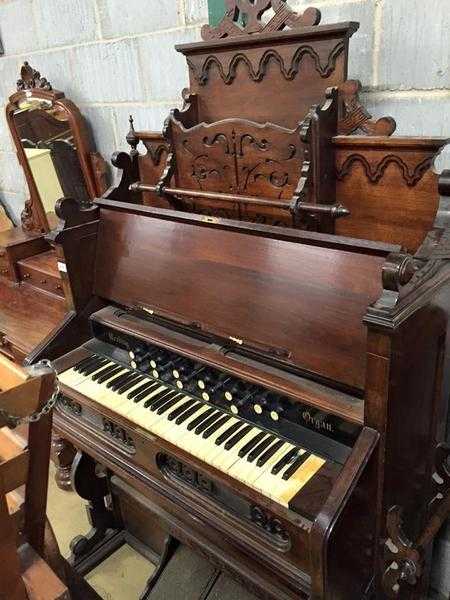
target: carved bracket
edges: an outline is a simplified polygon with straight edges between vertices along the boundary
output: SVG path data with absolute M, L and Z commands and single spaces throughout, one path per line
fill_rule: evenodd
M 301 14 L 296 13 L 287 5 L 285 0 L 225 0 L 226 8 L 225 16 L 217 27 L 206 25 L 202 28 L 202 37 L 205 41 L 221 39 L 227 37 L 235 37 L 245 35 L 279 31 L 285 28 L 297 29 L 302 27 L 315 26 L 319 24 L 321 19 L 321 14 L 319 10 L 314 8 L 308 8 Z M 262 19 L 268 10 L 274 11 L 272 17 L 266 22 Z
M 435 537 L 450 514 L 450 445 L 442 444 L 437 447 L 436 454 L 436 472 L 433 479 L 439 490 L 431 504 L 432 514 L 425 527 L 415 544 L 407 538 L 403 530 L 403 509 L 397 505 L 390 509 L 387 519 L 387 531 L 389 538 L 385 545 L 385 570 L 383 576 L 383 588 L 388 598 L 397 598 L 403 585 L 416 586 L 422 576 L 424 568 L 424 552 Z
M 390 136 L 395 132 L 397 125 L 395 120 L 391 117 L 385 117 L 375 120 L 362 104 L 359 97 L 362 87 L 361 81 L 356 80 L 349 80 L 339 86 L 340 108 L 340 117 L 338 125 L 338 133 L 341 135 L 359 134 L 373 136 Z

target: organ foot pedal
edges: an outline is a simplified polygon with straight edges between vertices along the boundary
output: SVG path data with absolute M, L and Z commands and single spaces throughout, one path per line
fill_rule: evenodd
M 80 497 L 88 501 L 87 513 L 92 529 L 85 535 L 76 536 L 71 542 L 70 546 L 71 554 L 69 562 L 80 575 L 84 576 L 123 545 L 125 541 L 122 527 L 112 508 L 108 508 L 105 500 L 109 493 L 106 478 L 99 473 L 95 460 L 85 454 L 78 452 L 74 460 L 72 467 L 71 481 L 73 489 L 77 492 Z
M 259 599 L 226 575 L 207 560 L 184 545 L 179 545 L 175 552 L 158 578 L 151 592 L 146 598 L 150 600 L 256 600 Z

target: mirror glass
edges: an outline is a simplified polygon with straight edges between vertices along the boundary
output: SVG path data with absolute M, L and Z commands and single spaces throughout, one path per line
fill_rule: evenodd
M 63 197 L 69 197 L 76 198 L 83 202 L 89 202 L 89 197 L 80 163 L 72 130 L 66 113 L 46 100 L 28 98 L 19 105 L 13 116 L 15 126 L 25 154 L 31 174 L 42 203 L 50 228 L 56 225 L 57 219 L 54 211 L 57 200 Z

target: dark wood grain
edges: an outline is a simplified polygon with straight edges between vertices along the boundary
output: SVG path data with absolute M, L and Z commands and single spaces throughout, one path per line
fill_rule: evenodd
M 180 315 L 188 322 L 199 323 L 204 330 L 256 344 L 288 351 L 289 362 L 315 373 L 357 388 L 364 387 L 364 361 L 363 352 L 365 336 L 362 320 L 366 306 L 375 300 L 381 291 L 376 276 L 383 262 L 383 257 L 346 253 L 246 236 L 242 234 L 209 230 L 148 218 L 148 226 L 152 232 L 152 246 L 148 245 L 147 236 L 139 218 L 102 210 L 96 269 L 95 294 L 122 304 L 145 306 L 163 314 Z M 123 245 L 125 239 L 134 240 L 123 254 Z M 308 309 L 311 305 L 317 307 L 313 316 Z M 314 285 L 310 285 L 313 271 L 316 275 Z M 328 356 L 323 355 L 325 339 Z M 251 306 L 246 303 L 247 298 L 253 298 Z
M 63 317 L 66 311 L 63 299 L 43 294 L 39 295 L 31 289 L 19 288 L 9 284 L 0 284 L 0 329 L 2 336 L 4 351 L 9 350 L 21 360 L 39 343 L 44 339 Z M 39 319 L 35 318 L 38 313 Z

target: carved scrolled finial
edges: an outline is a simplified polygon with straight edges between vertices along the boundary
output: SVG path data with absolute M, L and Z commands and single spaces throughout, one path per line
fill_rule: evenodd
M 57 241 L 59 234 L 67 228 L 75 226 L 95 220 L 97 212 L 97 207 L 92 203 L 82 203 L 73 198 L 67 197 L 63 197 L 56 202 L 55 207 L 55 212 L 60 220 L 60 223 L 57 228 L 50 232 L 49 236 L 53 241 Z
M 417 269 L 416 265 L 412 256 L 404 253 L 391 253 L 388 257 L 386 262 L 383 267 L 382 273 L 383 289 L 397 292 L 411 280 Z
M 359 80 L 348 80 L 339 87 L 340 105 L 340 117 L 338 125 L 338 131 L 340 135 L 350 135 L 356 133 L 360 133 L 371 136 L 391 136 L 395 131 L 397 126 L 395 120 L 391 117 L 383 117 L 375 121 L 372 116 L 361 103 L 359 96 L 363 86 Z
M 126 139 L 127 143 L 131 146 L 131 151 L 130 153 L 132 156 L 137 154 L 137 144 L 138 146 L 140 140 L 139 139 L 136 134 L 136 132 L 134 128 L 134 120 L 132 115 L 129 116 L 129 121 L 130 127 L 129 131 L 127 134 Z
M 287 5 L 286 0 L 226 0 L 226 12 L 220 24 L 216 27 L 205 25 L 202 29 L 201 33 L 203 40 L 207 41 L 230 37 L 235 37 L 250 34 L 257 34 L 265 32 L 273 32 L 282 30 L 286 28 L 294 29 L 319 25 L 322 16 L 318 9 L 310 7 L 300 14 L 296 13 Z M 274 13 L 267 23 L 263 21 L 264 14 L 271 9 Z
M 45 77 L 41 77 L 40 72 L 31 67 L 27 61 L 25 61 L 21 69 L 20 78 L 17 82 L 17 91 L 23 91 L 35 89 L 42 89 L 47 91 L 51 91 L 52 87 L 49 81 Z
M 112 154 L 111 161 L 112 165 L 117 168 L 123 170 L 131 166 L 131 162 L 130 155 L 125 152 L 115 152 Z

